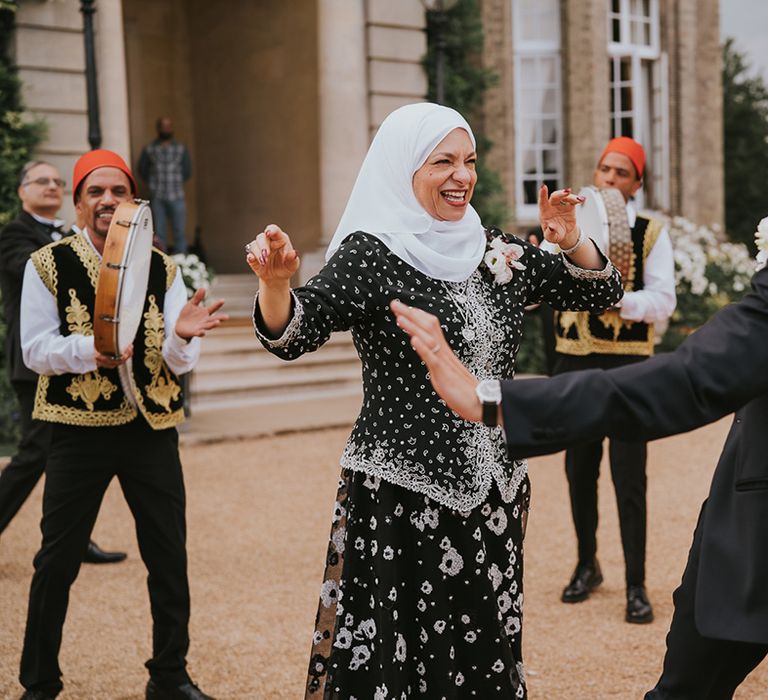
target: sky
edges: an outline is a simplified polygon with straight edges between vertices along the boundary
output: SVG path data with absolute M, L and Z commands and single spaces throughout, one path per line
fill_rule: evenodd
M 720 12 L 721 16 L 720 27 L 721 40 L 732 36 L 736 41 L 736 46 L 738 50 L 746 55 L 752 67 L 751 74 L 759 73 L 763 76 L 764 80 L 768 85 L 768 0 L 720 0 Z

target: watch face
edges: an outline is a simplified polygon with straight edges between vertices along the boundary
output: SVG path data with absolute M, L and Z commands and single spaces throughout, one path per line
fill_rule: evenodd
M 493 403 L 497 404 L 501 403 L 501 395 L 500 382 L 497 380 L 486 380 L 481 382 L 480 382 L 477 388 L 477 395 L 483 403 Z

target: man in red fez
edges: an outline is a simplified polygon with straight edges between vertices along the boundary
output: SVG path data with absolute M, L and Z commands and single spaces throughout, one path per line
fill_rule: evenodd
M 623 195 L 608 212 L 610 219 L 609 240 L 599 242 L 610 259 L 622 270 L 625 293 L 618 305 L 598 316 L 561 312 L 555 314 L 555 326 L 557 357 L 553 374 L 599 368 L 607 369 L 637 362 L 653 354 L 655 335 L 654 324 L 665 323 L 674 310 L 676 303 L 673 255 L 669 236 L 661 222 L 638 213 L 633 200 L 641 186 L 645 165 L 644 148 L 631 138 L 622 136 L 611 140 L 602 153 L 593 174 L 593 186 L 602 190 L 612 187 Z M 631 623 L 650 623 L 653 619 L 653 611 L 645 589 L 646 523 L 646 443 L 610 438 L 609 445 L 611 473 L 616 495 L 625 565 L 625 578 L 627 599 L 625 619 Z M 565 461 L 573 519 L 578 542 L 578 562 L 569 583 L 562 592 L 562 602 L 575 603 L 585 600 L 604 579 L 597 558 L 596 532 L 598 523 L 597 486 L 603 449 L 603 439 L 567 449 Z M 606 210 L 612 200 L 606 199 Z
M 188 303 L 182 276 L 172 260 L 158 250 L 152 251 L 148 287 L 143 301 L 142 320 L 132 346 L 119 359 L 103 355 L 94 347 L 93 326 L 96 286 L 102 254 L 113 215 L 119 203 L 132 200 L 136 190 L 131 172 L 121 157 L 111 151 L 97 150 L 86 154 L 76 162 L 72 184 L 80 232 L 35 251 L 25 267 L 21 306 L 21 345 L 25 364 L 39 375 L 33 417 L 53 424 L 51 451 L 46 467 L 41 547 L 35 558 L 20 674 L 26 700 L 54 699 L 63 688 L 58 659 L 70 588 L 76 577 L 103 496 L 113 477 L 117 477 L 135 521 L 140 552 L 147 569 L 153 624 L 153 655 L 146 664 L 150 676 L 146 689 L 147 700 L 211 700 L 192 682 L 185 668 L 188 647 L 189 597 L 185 535 L 185 497 L 176 426 L 184 420 L 183 399 L 178 375 L 192 370 L 200 354 L 200 336 L 219 325 L 224 316 L 216 313 L 223 301 L 202 307 L 203 291 L 199 289 Z

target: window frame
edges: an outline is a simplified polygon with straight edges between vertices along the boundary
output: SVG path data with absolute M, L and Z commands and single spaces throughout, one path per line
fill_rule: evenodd
M 515 211 L 517 220 L 522 223 L 532 223 L 538 221 L 538 203 L 529 204 L 525 202 L 525 183 L 533 179 L 522 170 L 525 151 L 535 150 L 537 162 L 535 176 L 538 188 L 541 182 L 553 180 L 561 187 L 564 175 L 563 166 L 563 94 L 562 71 L 561 12 L 560 2 L 555 1 L 552 5 L 554 12 L 554 35 L 550 40 L 526 39 L 522 34 L 522 1 L 512 0 L 513 72 L 514 125 L 515 133 Z M 525 83 L 522 66 L 525 59 L 537 60 L 542 58 L 553 59 L 554 73 L 550 87 L 554 90 L 555 102 L 552 113 L 525 112 L 523 95 L 526 87 L 540 83 Z M 523 124 L 525 120 L 534 120 L 537 124 L 536 132 L 540 132 L 543 121 L 555 121 L 557 136 L 551 148 L 541 139 L 528 144 L 522 142 Z M 545 151 L 554 152 L 555 173 L 545 175 L 542 163 Z

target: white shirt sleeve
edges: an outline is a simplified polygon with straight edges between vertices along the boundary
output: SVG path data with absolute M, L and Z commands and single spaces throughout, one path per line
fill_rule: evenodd
M 620 303 L 620 317 L 630 321 L 652 323 L 664 321 L 672 315 L 676 306 L 676 300 L 673 251 L 668 231 L 663 229 L 645 261 L 643 277 L 643 290 L 626 292 Z
M 82 374 L 96 369 L 94 337 L 77 334 L 63 336 L 60 332 L 60 321 L 56 299 L 44 284 L 31 260 L 26 262 L 21 299 L 20 328 L 23 361 L 32 371 L 42 375 L 55 375 L 69 373 Z
M 165 322 L 166 337 L 163 346 L 163 357 L 172 371 L 178 375 L 191 371 L 198 361 L 201 347 L 201 338 L 195 337 L 188 342 L 176 335 L 175 330 L 176 321 L 182 309 L 187 302 L 187 293 L 180 270 L 178 268 L 172 285 L 166 292 L 163 311 Z
M 23 359 L 26 365 L 37 374 L 54 375 L 69 373 L 82 374 L 96 369 L 94 337 L 77 334 L 61 336 L 59 314 L 56 300 L 40 278 L 32 262 L 28 261 L 25 268 L 21 305 L 21 325 L 20 329 Z M 200 352 L 200 338 L 194 338 L 187 342 L 176 335 L 174 328 L 180 312 L 187 300 L 186 290 L 179 270 L 165 297 L 164 310 L 166 337 L 163 347 L 163 356 L 171 369 L 178 374 L 189 372 L 196 365 Z

